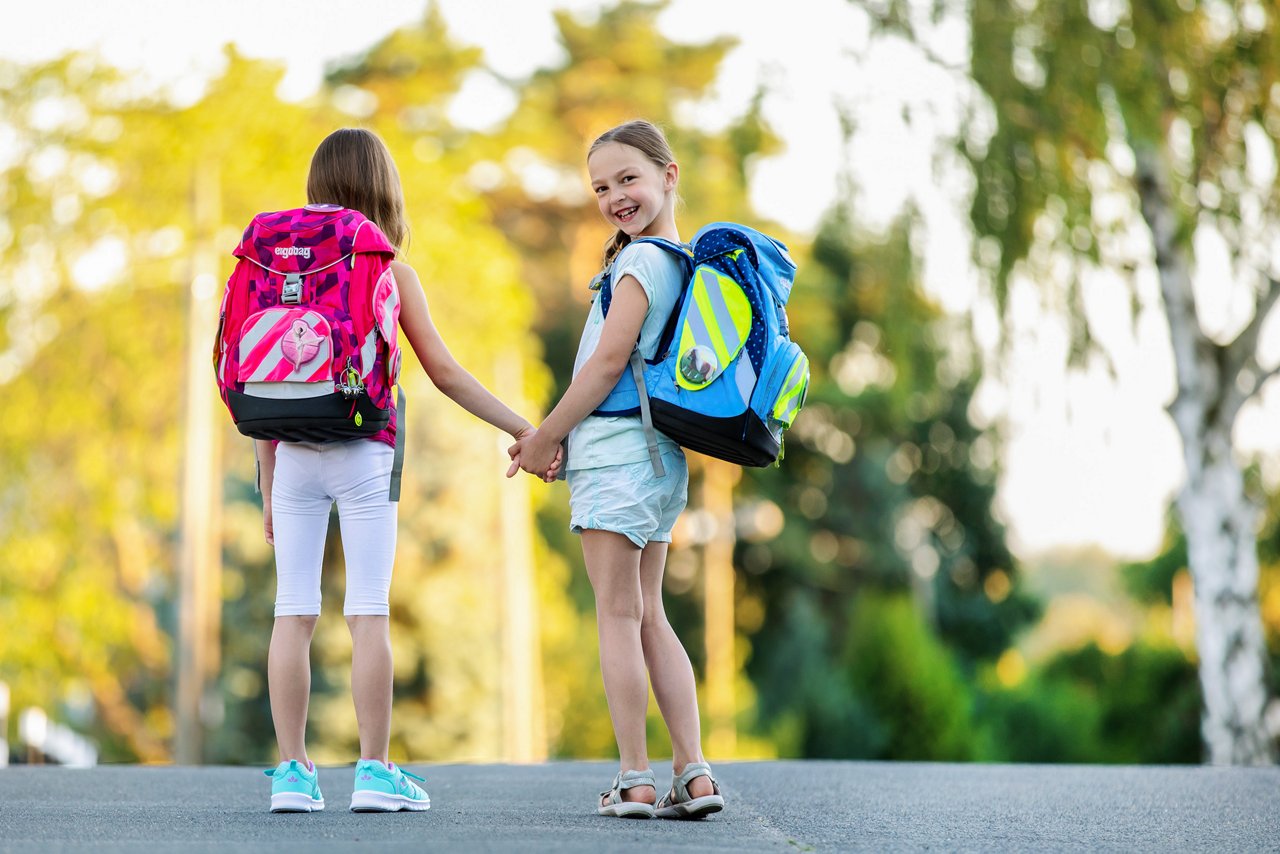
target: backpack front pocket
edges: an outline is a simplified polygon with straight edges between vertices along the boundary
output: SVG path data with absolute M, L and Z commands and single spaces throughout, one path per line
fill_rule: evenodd
M 245 384 L 245 393 L 253 396 L 286 398 L 313 397 L 333 392 L 332 351 L 332 326 L 326 318 L 315 310 L 298 307 L 273 307 L 250 316 L 244 325 L 239 345 L 239 366 L 238 381 Z

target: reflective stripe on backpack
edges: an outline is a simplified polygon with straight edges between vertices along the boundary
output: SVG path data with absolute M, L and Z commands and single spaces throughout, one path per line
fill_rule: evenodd
M 704 265 L 696 269 L 691 286 L 692 304 L 682 324 L 679 347 L 679 369 L 675 380 L 680 386 L 691 391 L 698 391 L 713 382 L 738 355 L 745 343 L 751 328 L 752 312 L 750 301 L 738 283 L 723 273 Z

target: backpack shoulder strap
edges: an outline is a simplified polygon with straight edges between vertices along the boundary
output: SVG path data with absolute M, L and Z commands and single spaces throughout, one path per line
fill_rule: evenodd
M 394 258 L 396 251 L 382 231 L 372 220 L 365 219 L 357 225 L 353 241 L 352 251 L 356 253 L 382 253 Z
M 643 237 L 632 241 L 626 246 L 649 243 L 659 246 L 681 260 L 686 279 L 692 271 L 692 252 L 691 248 L 664 238 L 654 237 Z M 611 266 L 602 273 L 600 284 L 600 294 L 602 314 L 606 317 L 612 300 L 612 283 Z M 615 255 L 614 264 L 627 247 L 623 247 L 618 256 Z
M 397 503 L 400 499 L 402 476 L 405 453 L 405 437 L 407 428 L 406 419 L 406 399 L 402 387 L 397 384 L 396 419 L 396 433 L 392 467 L 389 485 L 389 500 Z

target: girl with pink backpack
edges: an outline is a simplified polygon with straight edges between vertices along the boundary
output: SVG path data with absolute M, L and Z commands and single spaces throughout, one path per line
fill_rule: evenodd
M 366 129 L 341 129 L 329 135 L 314 153 L 308 177 L 306 208 L 256 216 L 235 254 L 241 259 L 227 286 L 214 361 L 223 398 L 242 432 L 254 437 L 264 506 L 264 533 L 276 552 L 277 592 L 268 663 L 269 694 L 281 763 L 270 771 L 272 812 L 307 812 L 325 809 L 316 769 L 308 758 L 304 739 L 310 688 L 309 648 L 321 606 L 320 573 L 330 509 L 337 502 L 346 567 L 345 615 L 353 640 L 352 685 L 361 749 L 350 808 L 354 811 L 427 810 L 431 803 L 418 778 L 388 761 L 393 677 L 387 603 L 396 543 L 399 463 L 403 444 L 403 396 L 398 407 L 390 394 L 399 374 L 398 328 L 435 386 L 464 409 L 519 440 L 533 436 L 535 429 L 483 387 L 451 354 L 431 319 L 422 287 L 413 268 L 393 258 L 408 232 L 398 171 L 384 142 Z

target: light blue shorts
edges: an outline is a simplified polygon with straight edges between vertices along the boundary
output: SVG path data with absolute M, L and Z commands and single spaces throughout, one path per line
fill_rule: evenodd
M 650 542 L 670 542 L 672 528 L 687 502 L 688 468 L 683 451 L 677 449 L 661 453 L 665 476 L 656 478 L 650 461 L 568 471 L 567 480 L 570 492 L 571 530 L 579 534 L 584 530 L 602 530 L 623 534 L 640 549 Z

